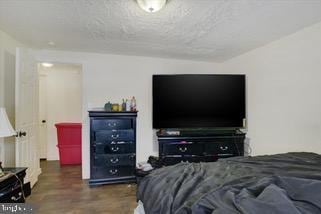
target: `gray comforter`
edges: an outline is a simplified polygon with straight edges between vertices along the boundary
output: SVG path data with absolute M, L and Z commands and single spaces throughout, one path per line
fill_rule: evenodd
M 321 213 L 321 156 L 313 153 L 288 153 L 284 154 L 265 156 L 228 158 L 211 163 L 183 163 L 158 169 L 143 179 L 139 184 L 137 195 L 138 199 L 143 202 L 146 214 L 168 214 L 173 213 L 177 214 L 194 213 L 201 214 L 205 213 L 222 214 L 245 213 L 261 214 L 286 213 L 292 214 L 301 213 Z

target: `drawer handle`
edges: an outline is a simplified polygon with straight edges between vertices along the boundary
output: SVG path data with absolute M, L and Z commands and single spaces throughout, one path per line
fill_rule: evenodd
M 227 149 L 230 147 L 226 146 L 222 147 L 224 146 L 220 146 L 220 149 L 223 151 L 229 150 Z
M 119 147 L 113 147 L 110 149 L 114 152 L 117 152 L 119 149 Z
M 117 141 L 113 141 L 110 143 L 114 145 L 117 144 L 125 144 L 127 142 L 123 141 L 119 141 L 115 142 Z
M 115 122 L 113 123 L 108 123 L 109 128 L 110 127 L 114 127 L 117 126 L 117 123 Z
M 108 171 L 113 175 L 117 174 L 118 170 L 116 169 L 112 169 Z
M 110 136 L 114 139 L 117 139 L 119 136 L 119 134 L 113 134 Z
M 112 159 L 114 158 L 110 159 L 110 162 L 114 164 L 119 162 L 119 159 L 118 158 Z
M 20 192 L 18 193 L 19 197 L 12 196 L 11 199 L 11 200 L 15 201 L 19 201 L 22 197 L 22 192 Z
M 132 160 L 136 157 L 135 153 L 134 155 L 133 153 L 129 158 Z
M 183 153 L 187 151 L 187 147 L 179 147 L 179 150 Z

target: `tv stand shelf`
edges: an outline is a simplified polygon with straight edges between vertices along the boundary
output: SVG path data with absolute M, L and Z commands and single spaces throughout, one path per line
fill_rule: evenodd
M 199 131 L 186 131 L 180 132 L 180 135 L 169 135 L 164 132 L 157 132 L 159 147 L 159 156 L 164 165 L 172 165 L 183 161 L 194 162 L 210 162 L 218 160 L 220 158 L 224 158 L 244 155 L 244 145 L 245 133 L 237 131 L 221 132 L 223 131 L 214 132 L 204 131 L 206 132 Z

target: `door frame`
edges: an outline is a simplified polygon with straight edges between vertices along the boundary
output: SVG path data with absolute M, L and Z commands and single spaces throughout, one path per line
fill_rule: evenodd
M 47 157 L 48 139 L 47 123 L 47 101 L 45 100 L 40 100 L 44 98 L 44 97 L 40 95 L 41 88 L 43 89 L 41 85 L 44 84 L 46 85 L 47 83 L 47 73 L 40 73 L 40 66 L 42 66 L 38 63 L 37 62 L 37 67 L 39 79 L 39 124 L 39 129 L 38 133 L 39 137 L 39 157 L 40 160 L 45 159 L 46 161 Z M 41 117 L 43 116 L 41 113 L 41 109 L 45 112 L 42 112 L 46 115 L 45 117 Z M 42 143 L 41 140 L 44 139 L 40 137 L 42 133 L 45 140 Z M 44 123 L 40 121 L 45 120 L 46 120 L 46 122 Z M 41 83 L 41 81 L 46 81 Z M 44 101 L 42 104 L 41 101 Z M 43 80 L 40 79 L 43 78 Z
M 81 66 L 82 70 L 82 159 L 90 160 L 90 156 L 89 149 L 83 149 L 84 148 L 89 148 L 90 137 L 89 134 L 89 121 L 88 114 L 87 110 L 92 107 L 88 101 L 86 90 L 85 90 L 87 86 L 85 81 L 87 68 L 85 62 L 86 58 L 82 56 L 73 57 L 68 55 L 68 53 L 64 52 L 38 51 L 36 54 L 36 59 L 37 63 L 46 62 L 61 64 L 73 64 Z M 90 175 L 90 167 L 89 163 L 82 162 L 82 179 L 89 179 Z
M 83 125 L 84 123 L 84 112 L 88 112 L 86 110 L 86 108 L 84 108 L 85 98 L 86 97 L 84 91 L 84 68 L 83 63 L 66 61 L 58 61 L 48 60 L 44 60 L 37 58 L 36 61 L 37 59 L 38 68 L 37 66 L 39 76 L 43 74 L 39 74 L 41 63 L 46 62 L 54 64 L 52 65 L 59 64 L 70 65 L 74 65 L 79 66 L 81 73 L 81 97 L 82 101 L 81 110 L 82 115 L 81 116 L 81 121 Z M 47 128 L 47 143 L 46 141 L 47 153 L 48 151 L 48 126 Z M 84 138 L 84 132 L 82 128 L 82 143 Z M 38 131 L 39 129 L 39 133 L 41 128 L 39 124 Z M 82 149 L 82 158 L 83 156 L 84 150 Z M 81 148 L 83 148 L 82 144 L 81 147 Z M 48 159 L 48 155 L 46 155 L 47 157 Z M 41 85 L 37 86 L 40 87 L 40 86 Z M 48 120 L 47 123 L 48 125 Z M 83 172 L 83 167 L 82 170 Z M 39 119 L 40 121 L 40 118 Z

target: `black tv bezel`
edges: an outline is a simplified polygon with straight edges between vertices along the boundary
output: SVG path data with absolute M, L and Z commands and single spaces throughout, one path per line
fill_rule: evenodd
M 244 74 L 156 74 L 152 75 L 152 123 L 153 129 L 157 129 L 158 130 L 162 129 L 175 130 L 205 130 L 203 129 L 212 130 L 228 130 L 245 129 L 247 125 L 247 104 L 246 87 L 247 89 L 246 80 L 246 75 Z M 243 126 L 229 126 L 223 127 L 219 126 L 213 127 L 205 127 L 207 126 L 201 127 L 161 127 L 155 126 L 154 115 L 154 78 L 158 76 L 244 76 L 244 98 L 245 100 L 244 105 L 244 110 L 245 118 L 243 118 L 241 122 Z

